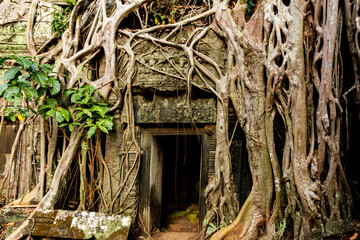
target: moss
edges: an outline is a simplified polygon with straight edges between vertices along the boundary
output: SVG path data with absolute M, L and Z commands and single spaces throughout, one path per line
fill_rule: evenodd
M 4 239 L 5 239 L 19 226 L 20 226 L 23 221 L 27 219 L 29 215 L 28 213 L 29 209 L 25 208 L 21 209 L 18 209 L 4 208 L 0 210 L 0 224 L 5 226 L 1 235 L 2 237 L 4 234 Z
M 24 54 L 26 51 L 26 25 L 25 25 L 21 23 L 17 23 L 15 24 L 11 24 L 0 27 L 0 56 L 4 55 L 15 54 Z
M 182 217 L 187 219 L 191 222 L 194 223 L 198 221 L 199 210 L 197 209 L 188 209 L 185 211 L 177 211 L 169 215 L 169 219 L 172 219 Z
M 24 221 L 29 215 L 26 211 L 27 209 L 26 210 L 14 209 L 7 208 L 3 208 L 0 212 L 0 224 L 3 224 L 13 222 L 15 223 Z

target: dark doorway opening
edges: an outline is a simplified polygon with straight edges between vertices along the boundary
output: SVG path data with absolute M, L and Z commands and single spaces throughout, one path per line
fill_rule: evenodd
M 201 137 L 196 135 L 168 135 L 155 137 L 163 152 L 163 163 L 161 209 L 161 227 L 167 228 L 172 219 L 171 218 L 181 217 L 186 218 L 185 213 L 187 214 L 192 212 L 194 214 L 199 213 L 199 202 L 200 180 L 201 145 Z

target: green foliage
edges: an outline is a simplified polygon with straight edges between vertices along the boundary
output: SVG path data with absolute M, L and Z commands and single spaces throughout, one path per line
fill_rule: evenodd
M 73 116 L 75 117 L 73 122 L 68 124 L 69 125 L 69 130 L 72 131 L 74 125 L 79 125 L 82 123 L 86 123 L 85 127 L 89 129 L 88 130 L 87 137 L 90 138 L 94 134 L 97 129 L 100 129 L 102 132 L 109 133 L 113 126 L 113 117 L 107 114 L 108 110 L 108 105 L 105 103 L 100 103 L 92 96 L 95 90 L 93 86 L 84 85 L 79 88 L 74 88 L 66 90 L 63 97 L 70 97 L 71 104 L 74 104 L 73 112 Z M 60 126 L 66 126 L 67 124 L 64 124 Z
M 154 13 L 153 16 L 154 17 L 154 21 L 155 25 L 162 25 L 160 24 L 164 25 L 166 23 L 167 17 L 165 16 L 161 13 Z
M 46 119 L 47 119 L 50 117 L 55 117 L 56 121 L 60 123 L 62 123 L 64 120 L 69 121 L 70 121 L 70 113 L 64 108 L 63 108 L 57 100 L 53 98 L 49 98 L 44 101 L 44 104 L 41 105 L 38 110 L 39 114 Z
M 75 5 L 77 1 L 78 0 L 64 0 L 72 6 L 76 6 Z
M 203 223 L 203 226 L 207 226 L 206 235 L 210 235 L 221 229 L 225 228 L 227 226 L 225 222 L 223 221 L 221 221 L 219 226 L 217 226 L 211 222 L 209 224 L 206 218 Z
M 47 64 L 38 65 L 35 58 L 27 57 L 11 56 L 0 59 L 0 64 L 7 60 L 11 59 L 16 61 L 15 65 L 5 72 L 2 78 L 4 84 L 0 86 L 0 98 L 5 98 L 12 106 L 5 109 L 5 115 L 15 122 L 17 116 L 21 122 L 33 114 L 40 114 L 43 118 L 47 119 L 51 117 L 55 118 L 57 122 L 62 123 L 60 127 L 68 126 L 69 130 L 73 131 L 75 125 L 80 125 L 84 124 L 88 130 L 87 137 L 90 138 L 98 128 L 107 134 L 112 129 L 113 125 L 113 117 L 108 114 L 108 105 L 105 103 L 99 103 L 93 96 L 95 89 L 93 86 L 88 86 L 84 85 L 78 88 L 68 89 L 60 96 L 61 86 L 60 81 L 55 78 L 56 74 L 51 71 L 53 67 Z M 63 105 L 61 99 L 70 98 L 71 105 L 67 107 Z M 31 101 L 39 106 L 37 112 L 33 108 L 29 107 Z M 24 99 L 27 104 L 25 107 L 22 103 Z
M 72 10 L 73 5 L 72 5 L 68 7 L 63 11 L 54 11 L 52 14 L 53 19 L 51 23 L 51 26 L 52 30 L 57 37 L 60 38 L 61 38 L 66 29 L 69 27 L 70 14 Z M 73 3 L 73 1 L 72 1 L 68 3 Z M 74 3 L 76 2 L 75 0 Z
M 255 5 L 252 0 L 246 0 L 247 8 L 247 12 L 250 13 L 251 13 L 252 9 L 256 6 Z
M 34 58 L 28 57 L 21 57 L 12 55 L 8 57 L 0 59 L 0 63 L 10 59 L 15 60 L 16 64 L 4 73 L 1 80 L 5 83 L 0 86 L 0 98 L 5 98 L 6 101 L 10 102 L 11 106 L 5 109 L 6 116 L 8 116 L 14 122 L 16 114 L 20 120 L 30 116 L 31 114 L 36 112 L 29 106 L 24 107 L 20 107 L 22 101 L 28 102 L 32 101 L 38 104 L 41 98 L 50 95 L 56 95 L 60 90 L 60 82 L 49 74 L 52 72 L 52 66 L 45 64 L 41 65 L 36 62 Z

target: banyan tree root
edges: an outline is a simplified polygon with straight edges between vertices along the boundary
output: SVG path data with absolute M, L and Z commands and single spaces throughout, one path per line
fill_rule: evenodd
M 124 135 L 122 149 L 122 182 L 119 189 L 111 194 L 112 200 L 104 205 L 112 212 L 123 212 L 136 206 L 127 203 L 136 187 L 140 163 L 140 147 L 136 140 L 132 86 L 138 62 L 153 71 L 186 82 L 189 93 L 192 86 L 200 87 L 193 80 L 195 74 L 203 83 L 203 88 L 213 93 L 217 99 L 216 139 L 215 174 L 206 189 L 208 208 L 203 225 L 205 235 L 210 222 L 219 226 L 223 223 L 228 225 L 213 235 L 211 239 L 259 239 L 265 237 L 271 239 L 287 236 L 297 239 L 308 234 L 314 229 L 323 229 L 325 223 L 339 219 L 350 219 L 351 196 L 340 157 L 341 115 L 343 111 L 339 100 L 343 91 L 341 81 L 341 39 L 342 22 L 345 21 L 349 41 L 356 40 L 350 45 L 356 78 L 353 89 L 358 91 L 358 75 L 359 51 L 357 45 L 359 29 L 357 21 L 359 1 L 345 1 L 344 12 L 338 1 L 322 0 L 311 1 L 297 0 L 277 0 L 257 1 L 253 6 L 246 1 L 226 0 L 208 1 L 201 10 L 179 21 L 150 27 L 140 16 L 139 9 L 146 10 L 152 0 L 116 1 L 90 1 L 78 0 L 70 17 L 69 29 L 62 36 L 61 47 L 56 46 L 44 57 L 58 53 L 56 69 L 59 73 L 68 75 L 69 79 L 59 76 L 63 87 L 68 88 L 85 84 L 94 85 L 108 102 L 111 92 L 117 97 L 110 110 L 115 110 L 122 106 L 127 114 L 127 128 Z M 250 194 L 239 212 L 233 184 L 228 132 L 228 114 L 230 101 L 234 107 L 238 121 L 245 134 L 253 184 Z M 187 73 L 168 73 L 140 61 L 133 50 L 140 41 L 147 41 L 158 48 L 167 47 L 182 51 L 188 63 Z M 80 141 L 83 127 L 71 133 L 70 140 L 55 172 L 50 189 L 41 201 L 37 209 L 53 209 L 60 182 L 69 167 Z M 225 67 L 220 68 L 216 61 L 197 51 L 196 45 L 211 30 L 218 34 L 226 44 L 227 57 Z M 209 21 L 205 27 L 195 27 L 186 41 L 177 41 L 174 37 L 183 27 L 205 19 Z M 120 24 L 129 14 L 133 13 L 140 18 L 142 29 L 132 30 L 120 29 Z M 98 57 L 102 57 L 104 61 L 101 76 L 85 66 L 96 62 Z M 28 219 L 9 239 L 17 239 L 24 234 L 23 229 L 31 223 Z M 280 145 L 276 140 L 276 132 L 285 138 Z M 135 157 L 131 160 L 129 154 L 136 151 Z M 163 31 L 159 36 L 152 33 Z M 116 41 L 120 34 L 122 41 Z

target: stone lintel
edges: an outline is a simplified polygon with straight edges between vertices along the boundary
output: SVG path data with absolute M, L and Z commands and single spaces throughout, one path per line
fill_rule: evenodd
M 213 98 L 205 98 L 188 101 L 185 95 L 176 97 L 162 96 L 156 96 L 152 99 L 148 99 L 140 95 L 135 95 L 134 99 L 135 121 L 137 124 L 142 123 L 216 123 L 216 100 Z M 127 118 L 125 109 L 123 109 L 121 116 L 121 121 L 126 122 Z

